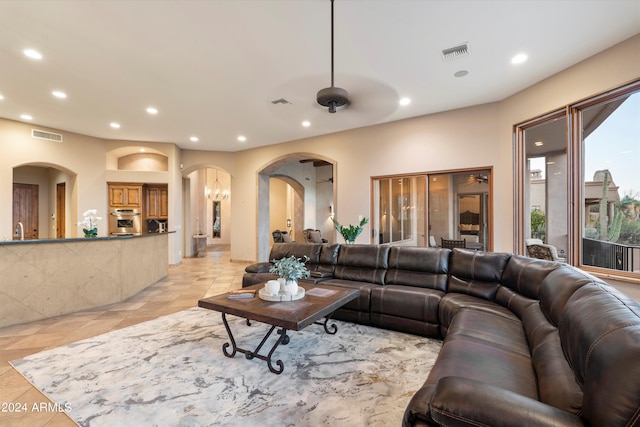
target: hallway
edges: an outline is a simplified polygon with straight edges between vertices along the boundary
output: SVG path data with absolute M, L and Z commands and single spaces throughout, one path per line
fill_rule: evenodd
M 0 329 L 0 420 L 0 426 L 76 426 L 64 413 L 43 411 L 39 412 L 32 411 L 34 403 L 38 405 L 51 402 L 10 366 L 8 362 L 45 350 L 102 334 L 196 306 L 199 299 L 240 288 L 246 263 L 230 262 L 229 247 L 210 247 L 205 258 L 184 258 L 181 264 L 170 267 L 166 277 L 125 301 L 103 307 L 21 325 L 7 327 Z M 27 408 L 27 412 L 17 412 L 18 406 L 10 403 L 20 404 L 19 409 Z

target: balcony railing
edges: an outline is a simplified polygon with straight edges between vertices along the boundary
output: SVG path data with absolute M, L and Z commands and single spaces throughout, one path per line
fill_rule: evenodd
M 582 263 L 585 265 L 630 272 L 640 272 L 640 246 L 631 246 L 615 243 L 585 238 L 583 238 L 583 249 L 582 247 L 583 258 Z

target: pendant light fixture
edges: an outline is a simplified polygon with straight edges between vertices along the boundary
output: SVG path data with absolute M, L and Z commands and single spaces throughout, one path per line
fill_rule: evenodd
M 221 191 L 222 187 L 218 179 L 218 169 L 216 169 L 216 178 L 214 184 L 214 195 L 216 200 L 218 200 L 221 196 L 223 200 L 226 200 L 229 196 L 229 192 L 230 191 L 226 190 Z
M 346 107 L 349 103 L 347 90 L 334 86 L 334 0 L 331 0 L 331 86 L 320 90 L 317 94 L 317 103 L 328 108 L 329 113 L 335 113 L 339 107 Z

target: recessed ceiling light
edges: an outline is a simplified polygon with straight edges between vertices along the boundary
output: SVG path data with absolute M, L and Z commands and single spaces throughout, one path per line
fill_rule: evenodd
M 248 139 L 245 136 L 241 135 L 237 137 L 237 140 L 240 142 L 244 142 Z
M 194 142 L 198 142 L 199 140 L 199 138 L 195 136 L 191 136 L 190 139 L 190 141 Z
M 537 141 L 533 143 L 535 144 L 534 145 L 537 147 L 543 146 L 545 144 L 541 141 Z
M 399 100 L 399 104 L 402 106 L 406 106 L 410 104 L 411 103 L 411 99 L 407 97 L 404 97 Z
M 1 93 L 0 95 L 0 100 L 3 100 L 4 98 L 4 97 Z
M 26 56 L 33 59 L 38 59 L 36 60 L 42 59 L 42 54 L 37 51 L 33 49 L 25 49 L 23 52 Z
M 52 95 L 58 98 L 62 99 L 67 98 L 67 96 L 65 92 L 55 90 L 55 91 L 52 92 Z
M 519 53 L 512 58 L 511 61 L 512 64 L 520 64 L 524 62 L 528 59 L 528 56 L 527 55 L 523 53 Z
M 143 148 L 140 148 L 139 150 L 140 152 L 144 152 L 147 151 Z
M 304 121 L 301 123 L 303 127 L 308 127 L 312 124 L 308 121 Z
M 33 120 L 33 117 L 30 115 L 26 114 L 22 114 L 21 116 L 20 114 L 20 118 L 22 118 L 24 120 Z
M 156 108 L 152 107 L 148 107 L 146 110 L 148 113 L 154 115 L 158 113 L 158 110 Z
M 116 122 L 112 122 L 111 124 L 110 122 L 110 126 L 115 129 L 119 129 L 121 126 L 120 124 Z
M 465 76 L 469 74 L 470 73 L 466 70 L 461 70 L 454 73 L 454 77 L 460 78 Z

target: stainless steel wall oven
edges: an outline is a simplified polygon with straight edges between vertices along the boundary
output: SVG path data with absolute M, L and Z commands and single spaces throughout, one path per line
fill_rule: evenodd
M 111 208 L 109 215 L 109 235 L 141 235 L 141 213 L 139 209 Z

